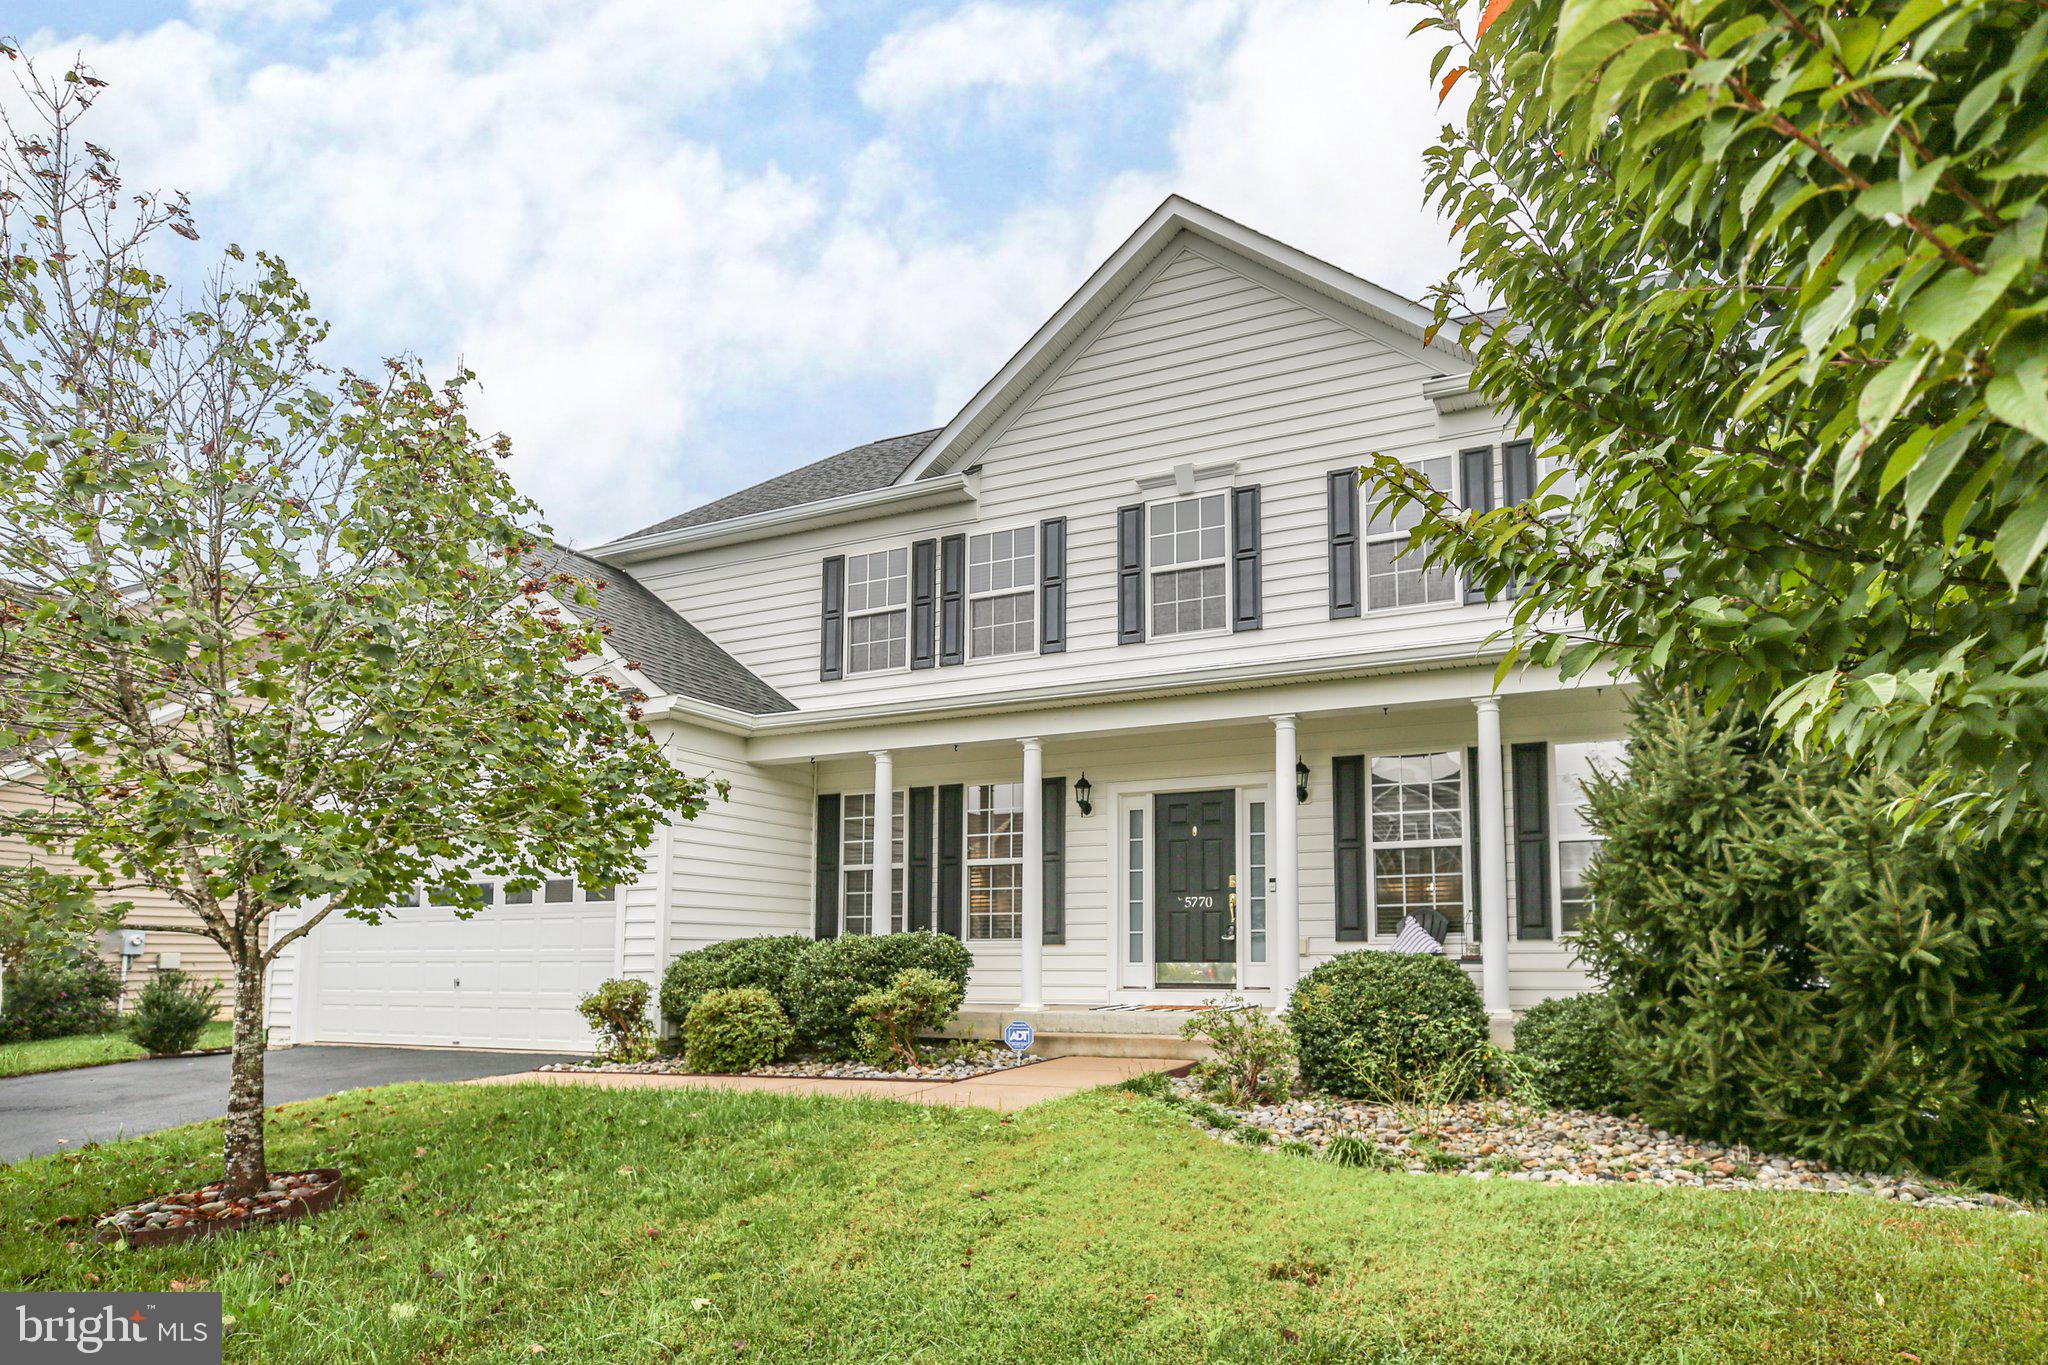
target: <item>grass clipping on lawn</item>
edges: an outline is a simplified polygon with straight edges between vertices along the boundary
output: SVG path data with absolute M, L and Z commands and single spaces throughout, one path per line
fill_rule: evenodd
M 1854 1198 L 1543 1186 L 1375 1174 L 1213 1143 L 1164 1104 L 1119 1089 L 1095 1092 L 1016 1113 L 740 1092 L 521 1086 L 401 1086 L 284 1107 L 270 1115 L 278 1166 L 341 1165 L 356 1195 L 337 1210 L 295 1226 L 162 1249 L 100 1249 L 69 1225 L 158 1189 L 188 1188 L 217 1173 L 217 1123 L 31 1161 L 0 1170 L 0 1281 L 39 1291 L 217 1289 L 235 1323 L 227 1357 L 243 1361 L 812 1359 L 953 1361 L 1401 1359 L 1901 1359 L 2016 1359 L 2048 1354 L 2048 1221 L 1908 1210 Z

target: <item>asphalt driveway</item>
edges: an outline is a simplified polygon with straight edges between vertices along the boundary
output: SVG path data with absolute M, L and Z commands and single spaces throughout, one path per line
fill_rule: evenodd
M 225 1054 L 137 1061 L 0 1079 L 0 1163 L 78 1147 L 89 1140 L 107 1141 L 221 1116 L 226 1104 L 230 1058 Z M 323 1096 L 345 1090 L 412 1081 L 460 1081 L 527 1070 L 539 1065 L 566 1060 L 562 1055 L 472 1050 L 309 1045 L 276 1050 L 267 1055 L 266 1100 L 271 1105 Z

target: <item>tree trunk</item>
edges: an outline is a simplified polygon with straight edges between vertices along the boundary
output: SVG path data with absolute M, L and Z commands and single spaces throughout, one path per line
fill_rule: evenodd
M 236 953 L 230 1091 L 224 1133 L 225 1194 L 230 1198 L 249 1197 L 264 1188 L 268 1181 L 264 1125 L 266 1032 L 264 1002 L 265 967 L 260 950 L 250 949 Z

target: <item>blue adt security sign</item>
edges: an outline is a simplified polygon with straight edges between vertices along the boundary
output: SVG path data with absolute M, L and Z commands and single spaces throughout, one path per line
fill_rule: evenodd
M 1028 1022 L 1020 1020 L 1010 1022 L 1004 1027 L 1003 1040 L 1008 1047 L 1018 1054 L 1022 1054 L 1028 1051 L 1032 1045 L 1035 1037 L 1033 1026 Z

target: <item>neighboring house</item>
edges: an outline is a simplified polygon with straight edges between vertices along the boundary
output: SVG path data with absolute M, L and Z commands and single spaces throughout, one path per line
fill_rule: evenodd
M 220 1004 L 227 1011 L 232 970 L 226 952 L 201 932 L 197 916 L 162 893 L 144 887 L 105 893 L 105 903 L 128 902 L 134 907 L 124 918 L 129 925 L 190 926 L 191 932 L 167 933 L 156 927 L 139 933 L 113 933 L 101 936 L 100 952 L 123 978 L 125 1008 L 158 969 L 179 968 L 190 974 L 221 982 Z M 8 757 L 0 754 L 0 810 L 18 812 L 48 798 L 20 766 L 7 767 Z M 0 836 L 0 866 L 57 865 L 49 856 L 15 838 Z
M 944 428 L 861 445 L 562 561 L 602 580 L 612 668 L 652 696 L 647 712 L 682 767 L 731 781 L 731 798 L 659 838 L 637 883 L 611 890 L 559 882 L 463 922 L 425 903 L 382 928 L 331 922 L 303 941 L 273 977 L 273 1031 L 302 1040 L 586 1047 L 575 998 L 608 974 L 656 980 L 673 954 L 732 936 L 933 927 L 962 937 L 976 957 L 968 1000 L 1006 1009 L 1189 1002 L 1229 990 L 1277 1004 L 1303 971 L 1339 952 L 1389 947 L 1409 915 L 1442 927 L 1497 1017 L 1587 985 L 1571 942 L 1591 843 L 1577 785 L 1592 763 L 1618 761 L 1624 689 L 1523 668 L 1493 687 L 1506 608 L 1399 554 L 1406 533 L 1363 506 L 1354 471 L 1372 451 L 1397 453 L 1476 507 L 1527 497 L 1538 475 L 1528 442 L 1465 386 L 1470 357 L 1428 330 L 1423 307 L 1183 200 L 1167 200 Z

